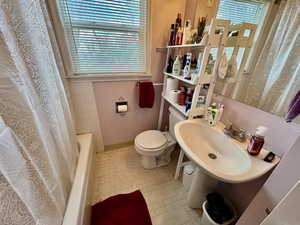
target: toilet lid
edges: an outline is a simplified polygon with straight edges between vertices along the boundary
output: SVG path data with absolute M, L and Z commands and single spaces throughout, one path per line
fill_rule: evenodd
M 162 132 L 155 130 L 149 130 L 144 132 L 143 132 L 136 137 L 136 143 L 138 144 L 142 147 L 148 149 L 154 149 L 159 148 L 166 144 L 167 140 L 165 136 L 162 133 Z

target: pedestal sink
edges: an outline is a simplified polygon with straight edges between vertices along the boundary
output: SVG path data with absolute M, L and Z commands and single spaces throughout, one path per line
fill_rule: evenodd
M 263 175 L 272 169 L 279 161 L 278 157 L 271 163 L 266 162 L 257 157 L 250 156 L 245 149 L 246 149 L 246 144 L 239 143 L 224 134 L 222 130 L 223 126 L 221 123 L 214 127 L 210 127 L 205 120 L 186 120 L 175 125 L 175 136 L 181 148 L 181 151 L 175 177 L 178 178 L 180 168 L 184 165 L 183 160 L 183 156 L 185 155 L 191 160 L 195 162 L 197 166 L 195 174 L 189 191 L 188 198 L 189 206 L 193 208 L 200 208 L 202 203 L 205 199 L 207 193 L 214 191 L 216 184 L 220 181 L 231 183 L 239 183 L 249 181 L 257 178 Z

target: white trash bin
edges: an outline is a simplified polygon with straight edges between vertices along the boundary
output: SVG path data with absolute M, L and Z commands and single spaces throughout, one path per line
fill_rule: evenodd
M 212 218 L 209 215 L 206 209 L 207 201 L 205 201 L 202 205 L 203 212 L 202 215 L 201 221 L 201 225 L 229 225 L 235 221 L 237 216 L 236 217 L 236 212 L 234 208 L 233 208 L 231 204 L 227 204 L 229 203 L 226 201 L 225 201 L 228 206 L 232 209 L 234 215 L 232 219 L 226 222 L 221 224 L 219 223 L 214 222 Z
M 182 181 L 185 189 L 188 191 L 190 188 L 194 174 L 195 168 L 196 165 L 192 162 L 184 166 L 183 171 L 183 176 Z

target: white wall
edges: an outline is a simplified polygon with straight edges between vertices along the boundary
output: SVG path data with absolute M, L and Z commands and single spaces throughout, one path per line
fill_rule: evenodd
M 74 114 L 75 124 L 77 134 L 89 133 L 93 133 L 95 137 L 96 147 L 97 151 L 103 151 L 104 147 L 98 114 L 95 100 L 95 96 L 93 86 L 91 82 L 87 81 L 70 81 L 69 83 L 70 91 L 72 102 Z
M 300 178 L 300 136 L 290 150 L 285 154 L 280 163 L 271 175 L 255 197 L 237 223 L 237 225 L 259 225 L 267 215 L 265 211 L 266 208 L 273 209 L 286 194 L 296 183 Z

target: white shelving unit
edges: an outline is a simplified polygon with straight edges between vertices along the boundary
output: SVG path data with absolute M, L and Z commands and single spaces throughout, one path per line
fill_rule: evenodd
M 172 77 L 182 81 L 188 84 L 192 85 L 196 85 L 198 83 L 195 81 L 189 80 L 184 78 L 183 76 L 179 76 L 169 73 L 164 72 L 164 75 Z
M 188 116 L 188 112 L 185 112 L 185 106 L 182 106 L 172 101 L 165 96 L 163 96 L 163 99 L 166 101 L 180 112 L 185 116 L 187 117 Z
M 202 44 L 198 43 L 200 44 L 191 44 L 181 45 L 167 46 L 167 48 L 191 48 L 200 47 L 205 48 L 206 46 Z
M 208 36 L 205 44 L 193 44 L 183 45 L 167 46 L 167 51 L 166 62 L 164 71 L 166 71 L 167 66 L 169 57 L 172 51 L 179 51 L 184 48 L 188 48 L 192 50 L 195 50 L 203 52 L 201 63 L 200 70 L 197 76 L 197 80 L 193 81 L 185 79 L 181 76 L 177 76 L 169 73 L 164 72 L 164 81 L 162 97 L 158 125 L 159 131 L 161 128 L 164 111 L 164 106 L 166 102 L 171 105 L 184 115 L 188 119 L 192 119 L 199 116 L 205 116 L 207 111 L 207 107 L 211 104 L 211 99 L 213 95 L 213 91 L 215 84 L 217 69 L 221 57 L 223 53 L 224 47 L 226 43 L 229 29 L 229 20 L 213 19 L 212 20 L 211 24 L 205 28 L 206 33 L 207 31 Z M 169 99 L 165 97 L 166 95 L 166 81 L 168 77 L 172 77 L 181 81 L 190 86 L 194 86 L 194 91 L 192 103 L 190 111 L 185 112 L 185 106 L 181 106 L 175 102 L 173 102 Z M 211 75 L 204 74 L 208 64 L 209 56 L 212 48 L 217 49 L 217 54 L 212 71 Z M 200 92 L 204 84 L 209 84 L 209 87 L 207 91 L 206 101 L 204 105 L 197 105 L 198 97 L 199 99 Z

